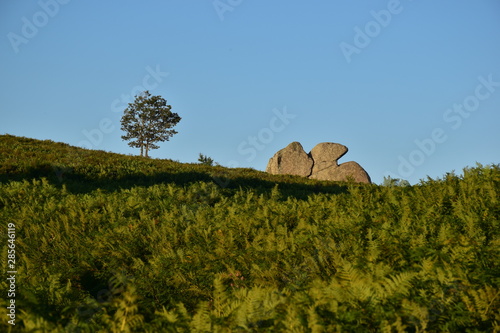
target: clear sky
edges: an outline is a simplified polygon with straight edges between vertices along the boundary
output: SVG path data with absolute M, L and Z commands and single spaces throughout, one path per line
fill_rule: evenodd
M 29 1 L 1 0 L 0 5 L 0 133 L 65 142 L 72 145 L 127 154 L 140 153 L 121 140 L 120 119 L 126 105 L 142 90 L 149 89 L 152 94 L 162 96 L 182 118 L 176 129 L 179 133 L 150 153 L 153 158 L 168 158 L 185 162 L 196 162 L 200 152 L 224 166 L 251 167 L 263 171 L 273 153 L 294 141 L 300 141 L 308 153 L 319 142 L 337 142 L 347 146 L 349 151 L 338 163 L 353 160 L 365 167 L 375 183 L 381 183 L 385 175 L 406 179 L 412 184 L 429 176 L 435 178 L 453 170 L 460 174 L 463 167 L 500 162 L 500 2 L 496 0 L 413 0 L 365 1 L 223 0 L 103 1 L 51 0 Z

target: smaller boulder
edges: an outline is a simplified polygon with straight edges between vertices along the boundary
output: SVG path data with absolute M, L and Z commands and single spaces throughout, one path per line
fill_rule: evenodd
M 371 184 L 371 179 L 367 172 L 356 162 L 350 161 L 340 164 L 337 170 L 340 179 L 347 180 L 351 178 L 356 182 Z
M 353 161 L 349 161 L 341 164 L 337 166 L 336 164 L 325 168 L 311 175 L 310 178 L 315 179 L 321 180 L 340 181 L 346 181 L 350 179 L 356 182 L 362 183 L 366 183 L 370 184 L 371 180 L 368 174 L 358 163 Z
M 327 177 L 323 177 L 320 175 L 327 173 L 326 170 L 332 168 L 338 167 L 337 160 L 348 152 L 348 148 L 345 146 L 337 143 L 325 142 L 318 144 L 313 148 L 309 154 L 314 162 L 312 174 L 317 176 L 311 178 L 322 179 L 328 179 Z

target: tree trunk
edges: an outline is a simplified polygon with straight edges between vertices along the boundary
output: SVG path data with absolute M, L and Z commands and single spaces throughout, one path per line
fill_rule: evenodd
M 149 157 L 148 154 L 149 147 L 149 143 L 146 143 L 145 150 L 145 157 Z
M 143 155 L 143 144 L 141 144 L 140 148 L 141 150 L 141 154 L 140 152 L 141 156 L 140 154 L 141 158 Z

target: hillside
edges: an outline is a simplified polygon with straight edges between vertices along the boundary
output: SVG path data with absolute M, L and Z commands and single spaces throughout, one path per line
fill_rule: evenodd
M 169 183 L 179 185 L 186 185 L 196 182 L 214 183 L 227 193 L 231 193 L 240 188 L 250 188 L 260 193 L 269 192 L 277 183 L 284 194 L 305 198 L 312 193 L 338 193 L 344 190 L 342 184 L 331 182 L 321 182 L 301 177 L 274 175 L 251 169 L 239 168 L 211 167 L 206 165 L 181 163 L 170 160 L 153 159 L 136 156 L 131 156 L 73 147 L 63 143 L 58 143 L 48 140 L 43 141 L 6 135 L 0 135 L 0 182 L 38 178 L 46 178 L 50 183 L 59 187 L 64 184 L 72 193 L 85 193 L 98 189 L 103 189 L 111 191 L 139 186 L 148 186 L 161 183 Z
M 495 332 L 500 331 L 500 167 L 496 165 L 465 168 L 462 176 L 448 174 L 442 179 L 429 179 L 410 187 L 387 187 L 368 184 L 325 182 L 290 176 L 276 176 L 250 169 L 230 169 L 87 150 L 60 143 L 0 135 L 0 217 L 4 242 L 2 246 L 2 268 L 9 279 L 1 279 L 0 288 L 10 292 L 0 299 L 1 331 L 82 332 Z

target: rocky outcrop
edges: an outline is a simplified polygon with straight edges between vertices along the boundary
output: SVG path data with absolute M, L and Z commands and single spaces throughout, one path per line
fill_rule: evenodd
M 304 150 L 302 146 L 299 142 L 292 142 L 291 144 L 277 152 L 269 161 L 266 170 L 266 172 L 273 174 L 285 174 L 296 175 L 306 177 L 310 176 L 313 165 L 313 161 L 309 155 Z
M 265 171 L 274 174 L 288 174 L 302 176 L 320 180 L 339 181 L 346 181 L 352 178 L 355 182 L 368 183 L 372 182 L 367 172 L 357 163 L 352 161 L 343 163 L 339 165 L 337 161 L 348 152 L 348 148 L 342 144 L 328 142 L 319 144 L 314 147 L 309 154 L 305 153 L 302 146 L 299 142 L 293 142 L 283 149 L 277 152 L 269 161 Z
M 320 179 L 326 179 L 329 177 L 322 177 L 322 175 L 326 175 L 333 168 L 337 167 L 337 160 L 341 157 L 347 153 L 348 149 L 346 146 L 340 144 L 334 143 L 320 143 L 313 148 L 309 154 L 314 162 L 311 178 Z

